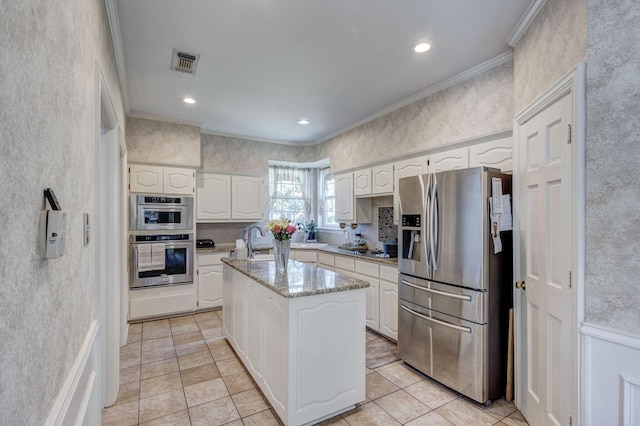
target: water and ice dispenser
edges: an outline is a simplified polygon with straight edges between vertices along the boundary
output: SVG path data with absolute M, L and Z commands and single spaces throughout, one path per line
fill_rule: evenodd
M 411 214 L 407 215 L 402 215 L 402 224 L 401 228 L 402 238 L 402 258 L 418 261 L 421 261 L 422 245 L 422 237 L 421 232 L 422 228 L 421 215 L 417 214 Z

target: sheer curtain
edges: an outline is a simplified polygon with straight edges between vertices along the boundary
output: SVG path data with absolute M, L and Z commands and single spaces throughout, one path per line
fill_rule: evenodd
M 269 174 L 270 220 L 277 219 L 288 219 L 293 223 L 304 223 L 312 218 L 312 213 L 315 203 L 312 201 L 314 196 L 313 181 L 311 174 L 312 169 L 278 165 L 269 165 Z

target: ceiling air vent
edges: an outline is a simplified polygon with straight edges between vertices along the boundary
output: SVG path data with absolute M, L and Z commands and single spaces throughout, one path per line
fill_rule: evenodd
M 182 51 L 175 49 L 173 51 L 172 69 L 174 70 L 191 74 L 195 74 L 196 67 L 198 63 L 200 55 Z

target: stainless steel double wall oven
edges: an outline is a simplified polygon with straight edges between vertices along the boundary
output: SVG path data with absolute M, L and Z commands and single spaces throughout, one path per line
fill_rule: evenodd
M 193 267 L 194 244 L 193 231 L 193 196 L 167 196 L 134 194 L 130 196 L 130 289 L 136 289 L 192 283 L 194 278 Z

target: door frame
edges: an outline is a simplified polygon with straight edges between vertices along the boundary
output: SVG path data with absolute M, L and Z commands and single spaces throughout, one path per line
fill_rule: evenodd
M 520 147 L 518 142 L 522 125 L 566 95 L 572 96 L 573 109 L 572 148 L 573 157 L 572 176 L 574 189 L 572 202 L 573 210 L 573 252 L 572 267 L 573 275 L 571 281 L 574 289 L 572 302 L 574 313 L 571 326 L 572 330 L 574 369 L 574 380 L 571 412 L 574 413 L 576 424 L 581 424 L 583 401 L 583 394 L 581 387 L 584 382 L 582 375 L 582 355 L 580 351 L 580 336 L 577 328 L 584 319 L 585 231 L 585 172 L 586 112 L 586 63 L 580 63 L 523 110 L 514 117 L 514 161 L 513 188 L 520 188 Z M 523 402 L 522 386 L 526 353 L 522 336 L 523 324 L 521 315 L 523 314 L 522 291 L 514 291 L 515 369 L 515 402 L 517 407 L 521 407 Z M 520 196 L 519 191 L 513 191 L 514 233 L 514 255 L 513 259 L 514 283 L 523 277 L 520 262 L 519 210 Z

